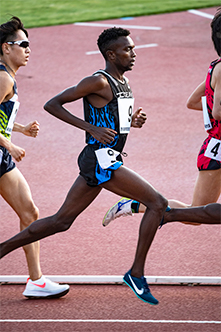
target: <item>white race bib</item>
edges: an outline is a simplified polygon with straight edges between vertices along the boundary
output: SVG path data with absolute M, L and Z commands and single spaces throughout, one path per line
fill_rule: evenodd
M 0 164 L 1 166 L 3 156 L 3 152 L 0 148 Z
M 129 133 L 131 125 L 133 110 L 134 102 L 134 98 L 118 98 L 118 102 L 119 120 L 119 124 L 120 134 L 124 134 Z
M 110 148 L 102 148 L 98 150 L 95 150 L 95 152 L 98 162 L 101 167 L 101 168 L 106 169 L 113 165 L 117 162 L 116 157 L 121 153 Z
M 211 138 L 211 139 L 204 154 L 206 157 L 217 160 L 217 161 L 221 161 L 221 140 L 215 139 L 216 138 Z
M 13 128 L 16 115 L 19 108 L 20 103 L 17 101 L 15 101 L 14 104 L 11 115 L 8 122 L 7 129 L 6 127 L 5 133 L 10 135 L 12 131 Z
M 202 96 L 204 97 L 201 97 L 203 112 L 204 123 L 204 127 L 206 131 L 212 128 L 211 122 L 209 116 L 207 105 L 207 101 L 206 96 Z

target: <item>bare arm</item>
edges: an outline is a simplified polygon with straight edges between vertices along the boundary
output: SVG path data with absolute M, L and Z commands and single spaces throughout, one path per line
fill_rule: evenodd
M 12 78 L 4 71 L 0 71 L 0 85 L 1 89 L 0 90 L 0 104 L 5 101 L 9 100 L 13 95 L 14 93 L 13 88 L 14 82 Z
M 56 117 L 65 122 L 85 131 L 89 132 L 93 137 L 103 143 L 111 143 L 117 133 L 117 132 L 112 129 L 108 128 L 97 127 L 75 116 L 62 106 L 67 103 L 73 102 L 84 97 L 88 96 L 95 101 L 103 100 L 103 104 L 104 103 L 108 102 L 107 91 L 109 87 L 108 83 L 101 76 L 94 76 L 86 77 L 75 86 L 69 88 L 60 93 L 47 102 L 44 106 L 45 110 Z
M 23 125 L 15 122 L 13 127 L 13 131 L 22 133 L 27 136 L 34 137 L 36 137 L 38 135 L 39 131 L 39 124 L 36 120 L 31 122 L 26 125 Z
M 205 96 L 205 81 L 204 81 L 196 88 L 190 96 L 187 101 L 187 107 L 191 109 L 200 110 L 202 110 L 202 106 L 201 99 L 202 96 Z
M 212 75 L 212 79 L 211 83 L 212 87 L 214 90 L 214 100 L 212 114 L 215 120 L 221 120 L 221 63 L 218 63 L 215 67 L 213 72 Z
M 12 156 L 17 162 L 21 161 L 24 156 L 25 158 L 25 151 L 24 149 L 20 147 L 15 145 L 1 134 L 0 135 L 0 145 L 6 148 Z

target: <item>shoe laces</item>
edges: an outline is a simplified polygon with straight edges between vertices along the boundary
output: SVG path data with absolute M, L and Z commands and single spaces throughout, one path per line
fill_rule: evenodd
M 142 285 L 143 283 L 144 292 L 146 293 L 150 293 L 150 290 L 148 284 L 147 285 L 146 278 L 145 277 L 141 277 Z

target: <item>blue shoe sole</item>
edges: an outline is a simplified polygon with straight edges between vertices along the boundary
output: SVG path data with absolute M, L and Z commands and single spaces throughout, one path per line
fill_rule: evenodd
M 149 303 L 151 305 L 156 305 L 160 302 L 154 303 L 150 302 L 146 300 L 145 300 L 138 295 L 130 285 L 131 284 L 128 284 L 126 280 L 123 278 L 123 280 L 131 289 L 139 299 L 146 303 Z

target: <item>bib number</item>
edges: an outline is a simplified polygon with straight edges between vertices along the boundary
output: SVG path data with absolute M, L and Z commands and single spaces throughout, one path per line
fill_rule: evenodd
M 221 140 L 215 139 L 216 138 L 211 138 L 211 139 L 204 154 L 206 157 L 217 160 L 217 161 L 221 161 Z
M 117 162 L 116 157 L 120 154 L 119 152 L 114 150 L 110 148 L 102 148 L 98 150 L 95 150 L 95 153 L 99 164 L 103 169 L 107 169 L 111 166 L 115 164 Z
M 211 129 L 212 127 L 211 122 L 209 116 L 207 105 L 207 103 L 206 96 L 202 96 L 204 97 L 201 97 L 203 112 L 204 123 L 204 127 L 206 131 Z
M 11 135 L 12 130 L 13 128 L 16 115 L 19 108 L 20 103 L 17 101 L 15 101 L 14 104 L 11 115 L 9 119 L 7 127 L 5 131 L 5 133 Z
M 118 98 L 118 102 L 119 120 L 119 124 L 120 134 L 124 134 L 129 133 L 131 125 L 133 110 L 134 102 L 134 98 Z

